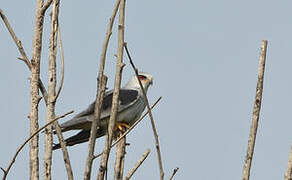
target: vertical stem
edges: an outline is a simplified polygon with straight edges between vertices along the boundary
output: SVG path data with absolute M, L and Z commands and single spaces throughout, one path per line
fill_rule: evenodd
M 123 178 L 124 163 L 125 157 L 126 141 L 126 137 L 123 137 L 117 145 L 116 156 L 115 166 L 114 173 L 114 179 L 117 180 L 122 180 Z M 119 134 L 122 135 L 122 133 Z
M 122 75 L 122 70 L 124 66 L 123 61 L 123 55 L 124 35 L 124 24 L 125 4 L 125 0 L 121 0 L 120 3 L 120 15 L 119 19 L 118 38 L 118 48 L 117 59 L 116 72 L 114 89 L 113 93 L 112 106 L 110 118 L 108 126 L 108 132 L 107 139 L 105 145 L 104 152 L 101 159 L 99 171 L 97 179 L 99 180 L 103 180 L 107 166 L 110 150 L 111 142 L 112 144 L 113 133 L 116 122 L 118 107 L 118 103 L 119 93 Z
M 51 23 L 50 28 L 51 28 L 50 32 L 49 65 L 48 70 L 49 74 L 48 83 L 48 100 L 46 108 L 46 122 L 48 122 L 52 121 L 55 117 L 55 99 L 56 91 L 55 93 L 56 85 L 56 64 L 57 42 L 57 36 L 58 22 L 59 4 L 59 0 L 53 0 Z M 52 154 L 52 144 L 53 140 L 52 133 L 52 127 L 51 125 L 46 128 L 45 135 L 45 144 L 44 165 L 44 169 L 43 176 L 44 180 L 51 180 L 51 176 Z
M 103 99 L 103 95 L 105 90 L 107 81 L 107 77 L 105 76 L 104 75 L 104 71 L 106 56 L 107 49 L 110 37 L 112 33 L 112 29 L 115 18 L 119 7 L 120 1 L 121 0 L 117 0 L 115 4 L 113 12 L 110 18 L 110 21 L 108 25 L 105 39 L 103 44 L 102 51 L 100 59 L 100 66 L 98 76 L 98 80 L 97 87 L 98 91 L 96 97 L 96 101 L 94 112 L 94 120 L 92 124 L 91 129 L 88 147 L 88 153 L 85 166 L 84 179 L 85 180 L 89 180 L 91 176 L 92 162 L 93 164 L 94 156 L 94 152 L 95 142 L 96 138 L 97 128 L 99 125 L 100 116 L 101 112 L 101 107 Z M 103 86 L 104 83 L 104 88 Z
M 292 180 L 292 145 L 290 148 L 290 152 L 289 157 L 288 164 L 285 175 L 284 180 Z
M 245 180 L 249 180 L 250 174 L 251 165 L 254 151 L 255 144 L 259 118 L 261 106 L 263 88 L 264 74 L 266 57 L 267 45 L 267 40 L 263 40 L 261 46 L 260 57 L 258 71 L 258 80 L 256 90 L 256 95 L 254 105 L 253 113 L 253 117 L 248 141 L 248 146 L 243 169 L 243 174 L 242 179 Z
M 30 120 L 30 134 L 32 134 L 36 131 L 37 131 L 39 126 L 38 123 L 38 105 L 41 98 L 40 98 L 38 89 L 39 89 L 40 66 L 41 53 L 42 45 L 42 37 L 43 25 L 44 13 L 42 10 L 43 1 L 41 0 L 37 0 L 36 14 L 35 21 L 34 31 L 33 44 L 33 53 L 31 63 L 31 67 L 30 90 L 30 116 L 29 114 Z M 31 139 L 30 144 L 30 179 L 36 180 L 39 179 L 39 159 L 38 155 L 39 149 L 39 143 L 38 145 L 39 136 L 37 135 Z
M 104 94 L 106 89 L 107 77 L 104 75 L 102 75 L 100 79 L 98 76 L 98 90 L 96 99 L 95 103 L 94 116 L 94 121 L 92 122 L 92 126 L 91 128 L 89 141 L 88 150 L 88 154 L 86 162 L 84 177 L 84 180 L 90 180 L 91 174 L 92 164 L 94 157 L 94 152 L 95 142 L 97 135 L 97 130 L 101 114 L 101 111 Z

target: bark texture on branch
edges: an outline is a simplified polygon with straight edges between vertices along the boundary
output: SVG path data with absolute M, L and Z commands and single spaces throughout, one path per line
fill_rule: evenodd
M 263 88 L 264 74 L 266 58 L 267 44 L 267 40 L 263 40 L 261 46 L 259 63 L 258 72 L 258 80 L 256 89 L 256 93 L 253 111 L 253 115 L 248 142 L 248 146 L 243 169 L 243 174 L 242 179 L 245 180 L 249 180 L 250 174 L 251 165 L 253 156 L 256 138 L 257 131 L 261 106 Z
M 42 10 L 43 2 L 42 0 L 37 0 L 36 14 L 35 21 L 34 31 L 33 44 L 33 53 L 31 62 L 31 66 L 30 89 L 30 116 L 29 114 L 30 120 L 30 134 L 35 133 L 38 129 L 39 125 L 38 124 L 38 108 L 39 102 L 41 98 L 38 91 L 39 87 L 40 71 L 40 65 L 42 45 L 42 37 L 43 27 L 44 15 L 45 11 Z M 39 136 L 37 135 L 31 139 L 30 144 L 30 171 L 30 179 L 37 180 L 39 179 L 39 155 L 38 157 L 39 149 Z
M 25 52 L 21 42 L 17 37 L 12 28 L 7 18 L 1 9 L 0 10 L 0 15 L 5 24 L 5 25 L 9 32 L 19 51 L 21 55 L 22 56 L 17 59 L 19 59 L 25 62 L 25 63 L 31 72 L 31 63 L 28 58 Z M 44 85 L 43 84 L 40 78 L 39 80 L 39 87 L 42 93 L 46 104 L 47 104 L 47 92 Z
M 116 154 L 116 158 L 114 172 L 114 179 L 117 180 L 122 180 L 123 178 L 124 165 L 126 149 L 126 137 L 123 137 L 117 145 Z M 120 132 L 120 135 L 122 135 L 122 132 Z
M 56 65 L 57 43 L 57 34 L 58 24 L 59 4 L 59 0 L 53 0 L 52 10 L 50 30 L 49 62 L 48 73 L 49 71 L 48 86 L 48 102 L 46 108 L 46 122 L 48 122 L 52 121 L 55 117 L 55 99 L 56 91 L 55 93 L 56 85 Z M 52 145 L 53 141 L 52 132 L 52 126 L 48 126 L 45 131 L 45 142 L 44 167 L 43 176 L 44 180 L 50 180 L 52 179 L 51 175 L 52 157 Z
M 123 61 L 123 55 L 124 35 L 124 24 L 125 4 L 125 0 L 121 0 L 120 3 L 120 11 L 119 9 L 120 14 L 119 18 L 118 39 L 118 46 L 117 59 L 116 72 L 114 88 L 112 102 L 112 106 L 111 113 L 108 126 L 108 133 L 106 142 L 101 161 L 98 175 L 97 179 L 99 180 L 103 180 L 107 167 L 108 160 L 110 152 L 111 142 L 112 144 L 113 133 L 116 122 L 118 107 L 118 103 L 119 93 L 122 75 L 122 71 L 124 66 Z
M 85 165 L 84 180 L 89 180 L 91 176 L 91 172 L 93 160 L 95 159 L 94 154 L 94 150 L 96 138 L 97 128 L 99 125 L 100 116 L 101 112 L 101 107 L 103 99 L 103 95 L 106 88 L 107 78 L 104 74 L 104 71 L 106 56 L 109 40 L 112 33 L 112 29 L 115 18 L 119 7 L 120 1 L 121 0 L 117 0 L 115 4 L 113 12 L 110 18 L 110 20 L 108 25 L 105 39 L 103 45 L 100 60 L 100 66 L 98 76 L 97 90 L 98 90 L 96 97 L 96 102 L 99 102 L 95 104 L 94 117 L 95 117 L 91 127 L 91 129 L 88 148 L 88 153 L 86 163 Z
M 290 151 L 288 163 L 286 171 L 284 178 L 284 180 L 292 180 L 292 145 L 290 148 Z
M 135 165 L 129 172 L 126 176 L 125 179 L 125 180 L 129 180 L 136 171 L 141 165 L 148 156 L 150 152 L 150 149 L 147 149 L 146 151 L 138 161 Z

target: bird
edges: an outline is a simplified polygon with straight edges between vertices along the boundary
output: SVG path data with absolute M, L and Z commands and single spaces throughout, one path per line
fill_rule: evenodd
M 147 93 L 149 86 L 153 84 L 153 77 L 149 73 L 143 72 L 138 72 L 138 78 L 134 74 L 127 83 L 120 89 L 119 94 L 119 104 L 118 108 L 116 125 L 118 129 L 128 128 L 137 121 L 140 117 L 146 106 L 146 101 L 139 83 L 138 79 L 139 78 L 146 93 Z M 95 101 L 89 105 L 88 108 L 78 114 L 71 119 L 61 124 L 60 125 L 61 131 L 64 132 L 72 130 L 80 130 L 78 133 L 66 139 L 65 138 L 66 146 L 71 146 L 82 143 L 88 141 L 90 136 L 91 124 L 94 119 L 94 115 Z M 101 111 L 100 122 L 97 131 L 97 138 L 101 137 L 107 134 L 107 129 L 108 123 L 110 116 L 112 105 L 113 90 L 109 90 L 104 93 L 103 101 Z M 54 150 L 61 148 L 60 144 L 54 144 L 53 149 Z

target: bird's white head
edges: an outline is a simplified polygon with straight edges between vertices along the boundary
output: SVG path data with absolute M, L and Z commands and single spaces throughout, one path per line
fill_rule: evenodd
M 152 75 L 149 74 L 145 72 L 139 72 L 139 76 L 138 76 L 143 86 L 147 93 L 147 91 L 149 86 L 152 85 L 153 81 L 153 79 Z M 128 83 L 124 86 L 124 88 L 133 89 L 140 89 L 139 81 L 138 80 L 135 74 L 134 76 L 132 76 Z

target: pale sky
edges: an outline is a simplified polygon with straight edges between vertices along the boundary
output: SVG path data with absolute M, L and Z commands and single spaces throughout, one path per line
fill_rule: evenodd
M 290 52 L 292 52 L 292 2 L 288 0 L 276 1 L 268 0 L 250 1 L 234 1 L 230 0 L 214 1 L 207 0 L 134 1 L 128 0 L 126 7 L 126 21 L 125 38 L 138 69 L 153 74 L 154 84 L 149 88 L 148 95 L 151 103 L 161 96 L 162 100 L 153 112 L 160 140 L 165 175 L 165 179 L 169 178 L 174 168 L 180 167 L 175 179 L 186 179 L 207 180 L 211 179 L 226 180 L 240 179 L 246 151 L 256 86 L 260 44 L 263 39 L 269 40 L 264 85 L 263 102 L 251 174 L 251 179 L 263 179 L 268 180 L 283 179 L 286 168 L 292 139 L 291 103 L 292 99 L 291 70 L 292 64 Z M 61 1 L 60 18 L 59 17 L 65 56 L 65 80 L 62 92 L 56 106 L 57 115 L 73 110 L 77 113 L 86 108 L 95 98 L 97 72 L 101 49 L 114 1 Z M 20 55 L 2 21 L 0 25 L 0 80 L 1 84 L 0 107 L 2 116 L 0 130 L 1 145 L 0 166 L 6 168 L 16 150 L 29 135 L 29 80 L 30 74 L 25 64 L 17 59 Z M 152 152 L 135 174 L 133 179 L 146 180 L 159 178 L 159 173 L 154 138 L 148 116 L 126 139 L 131 145 L 127 148 L 125 173 L 130 170 L 148 147 Z M 4 11 L 27 53 L 29 58 L 32 53 L 32 41 L 36 1 L 2 0 L 0 8 Z M 83 179 L 88 144 L 84 143 L 68 148 L 75 179 Z M 28 144 L 19 155 L 9 174 L 8 179 L 29 179 Z M 107 55 L 106 74 L 109 78 L 108 87 L 113 88 L 115 66 L 115 57 L 117 42 L 117 23 L 115 25 Z M 46 15 L 41 70 L 41 80 L 47 85 L 49 30 L 49 19 Z M 67 179 L 61 151 L 54 151 L 53 156 L 53 179 Z M 126 83 L 133 72 L 125 55 L 125 65 L 122 84 Z M 40 104 L 39 125 L 45 125 L 45 106 L 43 100 Z M 43 169 L 43 134 L 40 134 L 40 169 Z M 97 140 L 96 152 L 100 152 L 104 145 L 104 137 Z M 98 172 L 99 160 L 96 160 L 93 167 L 93 180 Z M 113 149 L 110 163 L 112 165 L 115 152 Z M 59 121 L 69 120 L 73 115 Z M 75 132 L 65 134 L 66 138 Z M 110 170 L 109 179 L 113 178 Z

